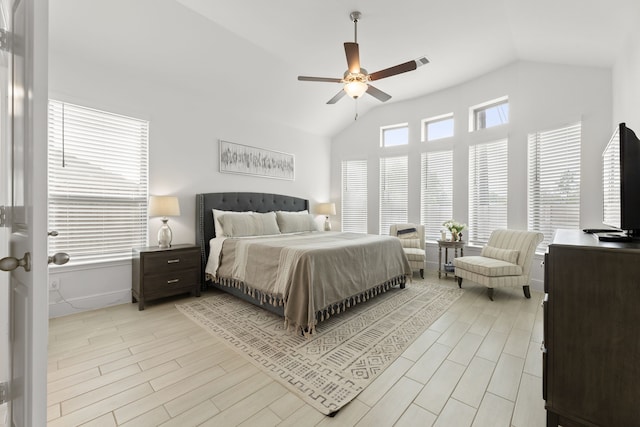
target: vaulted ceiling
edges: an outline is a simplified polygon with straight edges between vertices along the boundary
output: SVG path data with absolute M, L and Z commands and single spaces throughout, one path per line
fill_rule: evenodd
M 424 56 L 432 62 L 414 71 L 378 81 L 375 86 L 392 95 L 391 103 L 427 94 L 460 83 L 517 60 L 525 60 L 600 67 L 611 67 L 640 16 L 640 0 L 587 1 L 583 0 L 396 0 L 321 0 L 50 0 L 50 55 L 76 56 L 124 75 L 201 94 L 226 105 L 232 110 L 301 129 L 314 134 L 331 136 L 352 122 L 356 108 L 360 116 L 383 104 L 368 95 L 356 101 L 346 97 L 333 106 L 325 103 L 341 89 L 338 83 L 298 82 L 297 75 L 341 77 L 346 68 L 343 42 L 354 40 L 354 28 L 348 14 L 356 9 L 363 13 L 358 28 L 361 65 L 371 72 Z

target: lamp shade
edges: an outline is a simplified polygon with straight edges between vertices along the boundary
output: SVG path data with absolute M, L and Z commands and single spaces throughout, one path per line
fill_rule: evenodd
M 335 203 L 320 203 L 316 205 L 315 210 L 317 214 L 327 216 L 336 214 L 336 210 Z
M 174 196 L 150 196 L 149 201 L 149 216 L 152 217 L 161 216 L 165 217 L 170 216 L 180 216 L 180 208 L 178 198 Z
M 356 80 L 346 83 L 344 87 L 345 92 L 351 97 L 355 99 L 361 96 L 366 92 L 368 88 L 367 84 L 361 81 Z

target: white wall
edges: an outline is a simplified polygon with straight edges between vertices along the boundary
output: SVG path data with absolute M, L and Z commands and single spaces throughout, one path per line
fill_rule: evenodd
M 153 77 L 141 79 L 128 75 L 125 69 L 112 70 L 53 52 L 50 56 L 50 97 L 90 107 L 150 120 L 149 177 L 149 193 L 153 195 L 175 195 L 179 197 L 182 216 L 170 219 L 174 243 L 195 243 L 195 193 L 207 192 L 243 191 L 276 193 L 308 198 L 311 203 L 328 201 L 329 195 L 330 144 L 328 138 L 317 136 L 283 125 L 279 125 L 258 116 L 245 116 L 242 110 L 243 103 L 251 102 L 250 97 L 239 96 L 238 102 L 228 105 L 214 97 L 173 88 L 170 82 L 154 81 Z M 60 281 L 60 292 L 50 292 L 50 315 L 54 316 L 121 303 L 130 302 L 131 276 L 131 262 L 121 262 L 101 266 L 83 267 L 62 267 L 50 269 L 50 280 Z M 291 181 L 218 173 L 218 139 L 295 154 L 296 178 Z M 159 219 L 151 218 L 149 230 L 149 243 L 154 244 L 160 224 Z
M 624 122 L 640 136 L 640 27 L 637 27 L 634 33 L 630 35 L 622 49 L 613 68 L 613 124 Z
M 420 119 L 453 112 L 455 121 L 455 137 L 430 143 L 429 148 L 454 148 L 454 183 L 453 218 L 468 224 L 468 148 L 470 144 L 504 138 L 509 138 L 509 186 L 508 227 L 526 230 L 527 224 L 527 166 L 527 133 L 548 129 L 582 120 L 581 226 L 601 226 L 601 198 L 600 171 L 601 153 L 613 129 L 611 120 L 612 102 L 611 70 L 526 62 L 517 62 L 468 82 L 430 95 L 403 102 L 380 106 L 333 138 L 331 153 L 331 196 L 340 210 L 341 160 L 368 158 L 368 232 L 377 234 L 379 225 L 378 206 L 379 157 L 388 155 L 408 153 L 409 157 L 409 221 L 419 222 L 420 210 L 420 154 L 428 145 L 420 141 Z M 509 95 L 510 111 L 510 124 L 503 126 L 470 133 L 468 129 L 469 107 L 505 95 Z M 409 122 L 410 144 L 403 147 L 381 148 L 379 142 L 379 127 L 404 122 Z M 437 269 L 437 249 L 431 244 L 427 252 L 427 263 L 432 268 Z M 542 268 L 535 261 L 533 287 L 542 289 Z M 334 222 L 339 229 L 340 211 Z M 464 254 L 473 254 L 478 251 L 470 248 Z

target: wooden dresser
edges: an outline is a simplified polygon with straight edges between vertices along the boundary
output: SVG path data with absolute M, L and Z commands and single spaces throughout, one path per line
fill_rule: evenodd
M 146 301 L 158 298 L 186 293 L 190 293 L 196 296 L 200 296 L 200 247 L 193 245 L 174 245 L 170 248 L 146 247 L 133 249 L 132 282 L 132 302 L 138 302 L 139 310 L 144 310 Z
M 640 426 L 640 244 L 599 242 L 596 236 L 583 233 L 579 230 L 558 230 L 545 258 L 544 338 L 543 347 L 543 397 L 546 401 L 547 426 Z

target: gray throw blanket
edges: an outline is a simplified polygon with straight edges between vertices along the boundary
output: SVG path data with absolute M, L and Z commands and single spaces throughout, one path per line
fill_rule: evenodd
M 397 237 L 335 232 L 311 232 L 301 234 L 243 239 L 227 238 L 223 244 L 218 271 L 218 283 L 238 288 L 264 303 L 275 305 L 284 305 L 285 323 L 287 327 L 312 332 L 318 320 L 345 309 L 352 305 L 370 298 L 396 284 L 404 284 L 412 269 Z

